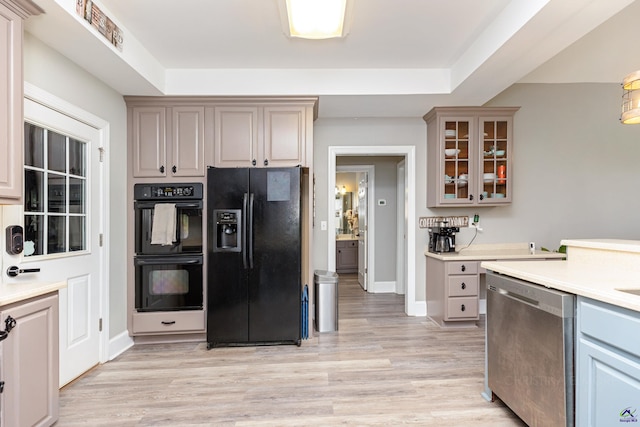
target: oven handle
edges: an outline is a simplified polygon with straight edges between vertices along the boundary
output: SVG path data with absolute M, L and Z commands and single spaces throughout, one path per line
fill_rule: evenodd
M 249 234 L 248 239 L 248 248 L 249 268 L 253 270 L 253 232 L 254 210 L 254 194 L 251 192 L 249 200 L 249 207 L 248 230 Z
M 176 208 L 187 208 L 202 209 L 203 207 L 202 202 L 174 202 L 167 200 L 161 201 L 144 201 L 146 202 L 136 201 L 135 204 L 135 209 L 149 209 L 154 208 L 156 204 L 169 203 L 175 203 Z
M 247 228 L 246 224 L 247 220 L 248 200 L 248 194 L 244 192 L 243 198 L 242 219 L 242 223 L 241 227 L 243 231 L 241 235 L 241 248 L 243 265 L 244 269 L 248 269 L 247 244 L 247 231 L 246 233 Z
M 168 264 L 166 263 L 174 264 L 187 265 L 198 264 L 202 264 L 202 260 L 198 258 L 181 259 L 180 257 L 152 257 L 154 258 L 145 259 L 135 258 L 136 265 L 151 265 Z

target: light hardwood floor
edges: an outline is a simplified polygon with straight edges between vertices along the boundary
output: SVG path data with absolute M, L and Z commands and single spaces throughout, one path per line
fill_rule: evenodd
M 443 330 L 425 318 L 407 317 L 404 313 L 404 297 L 392 294 L 366 294 L 357 284 L 356 275 L 342 275 L 339 285 L 339 331 L 321 334 L 296 346 L 235 347 L 206 350 L 206 343 L 137 345 L 112 361 L 96 368 L 61 390 L 59 426 L 91 425 L 112 426 L 333 426 L 337 425 L 376 426 L 408 425 L 425 426 L 525 426 L 512 412 L 499 402 L 490 403 L 482 399 L 484 359 L 484 326 L 467 330 Z

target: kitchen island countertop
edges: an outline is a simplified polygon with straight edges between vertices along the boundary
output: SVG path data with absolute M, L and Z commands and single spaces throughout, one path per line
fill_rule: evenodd
M 67 285 L 66 281 L 59 281 L 61 282 L 30 283 L 32 282 L 20 283 L 4 283 L 0 284 L 0 307 L 17 302 L 47 294 L 47 293 L 54 292 L 66 287 Z
M 533 263 L 520 261 L 486 261 L 481 264 L 483 268 L 550 288 L 590 298 L 617 306 L 640 312 L 640 296 L 621 290 L 640 290 L 640 269 L 631 266 L 630 257 L 636 258 L 635 266 L 640 265 L 640 241 L 600 240 L 569 240 L 561 242 L 568 245 L 567 261 L 542 261 Z M 582 252 L 576 252 L 576 256 L 572 256 L 572 246 L 579 248 L 587 248 L 599 251 L 584 258 Z

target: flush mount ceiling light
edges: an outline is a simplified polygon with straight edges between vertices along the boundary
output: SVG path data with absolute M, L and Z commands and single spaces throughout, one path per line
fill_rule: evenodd
M 287 36 L 310 39 L 323 39 L 341 37 L 345 37 L 348 33 L 348 25 L 350 21 L 351 0 L 280 0 L 281 14 L 283 29 Z
M 622 82 L 623 90 L 622 114 L 620 119 L 623 124 L 640 124 L 640 70 L 627 75 Z

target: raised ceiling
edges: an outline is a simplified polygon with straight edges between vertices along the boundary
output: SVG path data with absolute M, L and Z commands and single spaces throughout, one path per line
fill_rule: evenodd
M 635 38 L 635 24 L 640 16 L 640 0 L 355 0 L 350 34 L 344 39 L 308 40 L 287 38 L 282 31 L 279 0 L 103 0 L 94 2 L 123 30 L 124 42 L 122 52 L 105 42 L 98 33 L 75 13 L 75 0 L 35 0 L 47 13 L 27 20 L 27 31 L 66 56 L 124 95 L 320 95 L 320 117 L 419 117 L 435 105 L 481 105 L 516 82 L 619 82 L 626 73 L 640 68 L 640 57 L 629 55 L 629 49 L 621 40 Z

